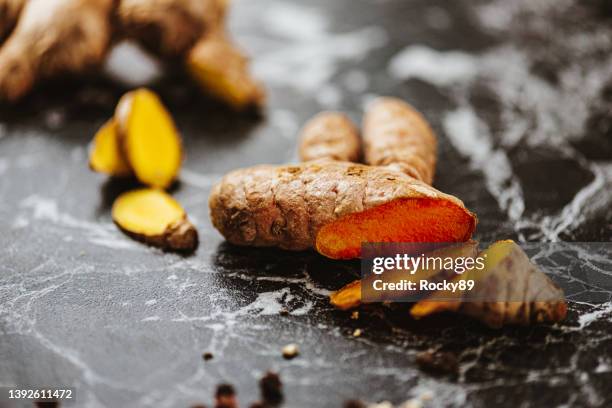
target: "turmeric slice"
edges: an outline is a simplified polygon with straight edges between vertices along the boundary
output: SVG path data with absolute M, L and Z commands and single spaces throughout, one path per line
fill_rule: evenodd
M 257 108 L 264 104 L 265 94 L 260 84 L 251 75 L 248 68 L 248 58 L 230 40 L 221 29 L 215 31 L 203 37 L 193 48 L 187 56 L 187 67 L 192 76 L 204 91 L 225 102 L 236 110 L 242 110 L 252 107 Z
M 359 159 L 361 147 L 361 143 L 357 129 L 346 115 L 336 112 L 323 112 L 312 119 L 304 126 L 300 137 L 299 156 L 302 161 L 307 161 L 321 159 L 329 159 L 341 161 L 349 161 L 354 162 Z
M 372 285 L 373 281 L 381 278 L 377 275 L 370 275 L 362 280 L 357 280 L 350 283 L 330 295 L 330 301 L 332 305 L 341 310 L 347 310 L 355 308 L 362 304 L 362 298 L 366 299 L 370 302 L 378 302 L 398 300 L 404 295 L 400 292 L 388 293 L 374 290 Z M 412 274 L 408 273 L 404 270 L 388 270 L 384 272 L 384 282 L 389 283 L 404 281 L 410 281 L 417 282 L 422 279 L 428 280 L 445 275 L 453 274 L 453 271 L 443 271 L 442 265 L 434 263 L 428 267 L 421 267 Z M 471 240 L 464 243 L 446 246 L 426 253 L 428 257 L 437 257 L 446 259 L 450 258 L 454 259 L 461 258 L 472 258 L 476 256 L 478 249 L 478 242 Z M 398 253 L 403 250 L 398 247 Z M 411 296 L 417 295 L 416 291 Z
M 115 121 L 111 119 L 104 124 L 96 134 L 90 147 L 89 158 L 89 164 L 91 169 L 97 172 L 119 177 L 127 176 L 131 174 L 131 170 L 121 150 Z
M 198 232 L 188 219 L 184 210 L 173 198 L 163 191 L 155 189 L 140 189 L 127 192 L 119 196 L 115 201 L 112 208 L 112 217 L 115 223 L 129 236 L 140 241 L 169 251 L 190 252 L 196 249 L 198 244 Z
M 507 325 L 527 325 L 533 323 L 558 322 L 566 317 L 567 307 L 562 290 L 531 262 L 523 250 L 513 240 L 495 242 L 478 256 L 485 257 L 485 268 L 481 270 L 473 269 L 455 279 L 475 280 L 474 289 L 453 294 L 447 293 L 436 293 L 427 300 L 419 302 L 411 309 L 411 316 L 418 318 L 445 311 L 453 311 L 470 316 L 495 329 Z
M 128 162 L 136 178 L 145 185 L 158 188 L 167 188 L 178 177 L 182 159 L 181 139 L 172 118 L 156 94 L 146 89 L 139 89 L 123 95 L 116 110 L 115 119 L 123 151 Z

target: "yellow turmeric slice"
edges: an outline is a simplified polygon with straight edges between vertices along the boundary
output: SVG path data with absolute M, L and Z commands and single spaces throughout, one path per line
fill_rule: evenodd
M 198 244 L 198 234 L 192 223 L 188 220 L 185 212 L 178 202 L 166 193 L 157 189 L 141 189 L 127 192 L 119 196 L 115 201 L 112 208 L 112 218 L 119 228 L 134 239 L 166 250 L 188 252 L 195 250 Z
M 508 324 L 525 325 L 532 323 L 557 322 L 563 320 L 567 313 L 567 305 L 564 299 L 563 291 L 532 263 L 524 252 L 515 242 L 509 240 L 496 242 L 478 256 L 485 258 L 485 267 L 481 270 L 473 268 L 454 280 L 475 280 L 474 289 L 453 294 L 438 292 L 427 300 L 419 302 L 411 309 L 411 316 L 418 318 L 445 311 L 455 311 L 473 317 L 491 327 L 497 328 Z
M 151 187 L 166 188 L 178 177 L 182 159 L 181 139 L 172 118 L 161 102 L 157 95 L 146 89 L 139 89 L 128 93 L 121 98 L 115 114 L 115 118 L 124 154 L 133 172 L 139 181 Z
M 89 160 L 90 167 L 93 171 L 119 177 L 130 175 L 131 171 L 129 165 L 124 157 L 120 147 L 120 142 L 118 138 L 117 128 L 115 122 L 111 119 L 104 124 L 96 134 L 90 147 Z

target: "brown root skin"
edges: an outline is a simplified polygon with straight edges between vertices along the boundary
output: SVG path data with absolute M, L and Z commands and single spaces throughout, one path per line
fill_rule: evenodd
M 562 290 L 555 285 L 547 276 L 532 263 L 522 249 L 512 241 L 498 241 L 479 255 L 486 256 L 486 268 L 480 271 L 474 269 L 455 279 L 473 279 L 476 283 L 474 290 L 456 294 L 439 292 L 434 294 L 428 300 L 419 302 L 411 309 L 411 315 L 417 319 L 440 312 L 456 312 L 470 316 L 493 328 L 499 328 L 506 325 L 525 325 L 541 323 L 552 323 L 562 321 L 566 317 L 567 307 Z
M 476 217 L 466 209 L 462 202 L 404 174 L 385 169 L 346 162 L 316 161 L 290 166 L 259 166 L 234 171 L 225 176 L 212 190 L 209 203 L 213 225 L 232 243 L 239 245 L 262 246 L 274 246 L 291 250 L 305 250 L 317 244 L 317 248 L 323 255 L 334 258 L 347 258 L 360 256 L 361 242 L 400 242 L 413 239 L 423 242 L 453 242 L 469 239 L 476 225 Z M 381 229 L 366 230 L 349 237 L 337 232 L 353 223 L 356 231 L 362 226 L 382 225 L 390 216 L 392 220 L 410 219 L 385 230 L 385 236 L 371 240 L 370 232 L 380 233 Z M 422 220 L 408 212 L 420 206 L 427 207 Z M 334 224 L 324 235 L 320 237 L 320 230 Z M 348 218 L 366 212 L 363 218 Z
M 346 115 L 336 112 L 323 112 L 312 119 L 305 125 L 301 132 L 298 152 L 301 161 L 308 161 L 320 159 L 330 159 L 340 161 L 344 161 L 355 162 L 359 160 L 361 152 L 361 142 L 357 128 Z
M 370 105 L 364 118 L 363 129 L 365 163 L 374 166 L 389 166 L 394 169 L 403 172 L 428 184 L 432 183 L 435 171 L 437 148 L 436 136 L 424 117 L 410 105 L 396 98 L 379 98 Z
M 172 57 L 183 55 L 189 51 L 204 33 L 222 25 L 225 14 L 226 2 L 219 0 L 120 0 L 117 13 L 123 31 L 128 37 L 138 39 L 144 47 L 160 55 Z
M 117 107 L 115 116 L 122 152 L 136 178 L 144 184 L 152 187 L 163 188 L 168 188 L 179 175 L 182 158 L 182 144 L 180 136 L 171 116 L 162 103 L 158 96 L 149 90 L 143 88 L 125 94 L 121 99 Z
M 27 0 L 0 0 L 0 43 L 8 36 L 15 26 L 18 20 L 19 15 L 26 1 Z
M 188 219 L 182 208 L 172 197 L 160 190 L 152 189 L 142 189 L 125 193 L 118 197 L 113 206 L 112 213 L 115 224 L 125 233 L 136 240 L 169 251 L 190 253 L 198 247 L 198 234 L 196 228 Z
M 224 102 L 236 110 L 257 109 L 262 107 L 265 102 L 265 92 L 259 82 L 253 78 L 249 71 L 249 61 L 242 51 L 235 45 L 231 41 L 224 31 L 220 29 L 212 32 L 201 38 L 189 53 L 187 57 L 187 68 L 194 80 L 199 84 L 203 91 Z
M 15 28 L 0 50 L 0 100 L 15 101 L 25 95 L 39 79 L 62 73 L 76 73 L 99 65 L 105 56 L 111 36 L 110 17 L 113 4 L 113 0 L 29 0 L 25 5 Z M 78 18 L 62 18 L 58 21 L 57 16 L 73 16 L 78 14 Z

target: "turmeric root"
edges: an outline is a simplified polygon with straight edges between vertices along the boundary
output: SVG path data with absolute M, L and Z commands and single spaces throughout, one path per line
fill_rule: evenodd
M 540 270 L 532 263 L 522 249 L 512 241 L 500 241 L 493 244 L 478 256 L 485 257 L 485 268 L 481 270 L 473 269 L 454 279 L 459 280 L 472 280 L 476 282 L 473 290 L 454 293 L 435 292 L 429 299 L 418 302 L 411 310 L 411 315 L 416 319 L 444 311 L 458 312 L 472 317 L 495 329 L 507 325 L 527 325 L 533 323 L 556 322 L 563 320 L 567 313 L 567 307 L 562 290 L 558 287 Z
M 431 128 L 423 116 L 408 104 L 393 98 L 378 98 L 370 107 L 364 119 L 364 143 L 365 163 L 374 166 L 390 166 L 428 184 L 432 183 L 435 171 L 437 148 L 436 138 Z
M 301 132 L 299 150 L 299 156 L 302 161 L 307 161 L 319 159 L 328 158 L 333 160 L 355 162 L 359 159 L 361 147 L 361 142 L 356 128 L 346 115 L 336 112 L 325 112 L 316 116 L 305 125 Z
M 198 244 L 198 235 L 194 226 L 189 222 L 183 209 L 173 198 L 161 190 L 153 189 L 142 189 L 124 193 L 117 198 L 112 207 L 112 217 L 115 223 L 127 234 L 135 239 L 165 250 L 187 252 L 195 250 Z
M 91 169 L 97 172 L 119 177 L 127 176 L 132 174 L 129 164 L 125 158 L 122 151 L 115 121 L 112 119 L 105 123 L 102 127 L 96 134 L 90 148 L 89 163 Z
M 146 89 L 138 89 L 124 95 L 119 102 L 115 115 L 117 134 L 124 156 L 137 179 L 145 185 L 161 188 L 167 188 L 177 177 L 180 169 L 182 158 L 181 138 L 170 115 L 164 107 L 157 95 Z
M 42 78 L 66 72 L 71 73 L 81 72 L 100 63 L 105 55 L 111 36 L 110 15 L 114 4 L 113 0 L 29 0 L 24 5 L 14 30 L 0 50 L 0 99 L 12 101 L 17 100 L 30 90 L 36 81 Z
M 213 189 L 209 201 L 213 225 L 232 243 L 239 245 L 274 246 L 291 250 L 303 250 L 315 246 L 320 253 L 331 258 L 354 258 L 360 256 L 361 242 L 457 242 L 469 240 L 477 222 L 459 199 L 443 193 L 405 174 L 380 167 L 373 167 L 346 162 L 316 161 L 290 166 L 257 166 L 228 173 Z
M 358 165 L 350 162 L 318 161 L 292 166 L 258 166 L 232 172 L 213 188 L 209 201 L 213 224 L 229 242 L 239 245 L 272 246 L 293 250 L 303 250 L 314 246 L 320 254 L 337 259 L 348 259 L 360 256 L 362 242 L 460 242 L 468 240 L 475 229 L 476 218 L 459 199 L 443 193 L 404 172 L 396 171 L 402 164 L 400 155 L 397 168 Z M 402 113 L 411 113 L 406 104 L 404 109 L 388 119 L 400 123 L 411 123 L 401 117 Z M 373 122 L 369 121 L 369 133 L 376 134 Z M 410 133 L 396 126 L 404 137 L 410 137 Z M 403 102 L 394 99 L 394 106 Z M 389 161 L 386 165 L 396 164 Z
M 342 310 L 347 310 L 355 308 L 361 305 L 362 301 L 362 297 L 366 299 L 370 302 L 376 302 L 391 301 L 402 298 L 403 293 L 388 293 L 384 291 L 377 291 L 373 289 L 373 281 L 381 278 L 377 275 L 370 275 L 362 280 L 357 280 L 350 283 L 330 295 L 330 301 L 333 306 Z M 394 282 L 409 281 L 417 282 L 422 279 L 428 280 L 434 278 L 440 277 L 450 272 L 442 270 L 442 265 L 433 264 L 429 268 L 421 267 L 412 274 L 408 273 L 404 270 L 387 270 L 384 274 L 384 282 L 390 283 Z M 453 258 L 474 258 L 477 254 L 479 244 L 475 241 L 471 240 L 464 243 L 453 245 L 443 247 L 432 251 L 427 254 L 428 257 Z M 402 249 L 401 247 L 397 252 L 399 253 Z

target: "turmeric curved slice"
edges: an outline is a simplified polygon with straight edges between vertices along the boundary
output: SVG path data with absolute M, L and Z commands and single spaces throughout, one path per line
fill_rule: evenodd
M 127 234 L 137 240 L 166 250 L 187 252 L 195 250 L 198 244 L 198 232 L 188 219 L 185 212 L 178 202 L 165 192 L 155 189 L 140 189 L 127 192 L 119 196 L 115 201 L 112 208 L 112 219 Z
M 128 93 L 121 98 L 116 111 L 115 118 L 125 156 L 138 180 L 149 187 L 166 188 L 178 177 L 182 159 L 181 139 L 172 118 L 156 94 L 146 89 L 139 89 Z
M 120 146 L 120 142 L 118 138 L 117 127 L 115 122 L 112 118 L 104 124 L 96 134 L 90 148 L 89 157 L 89 164 L 91 169 L 97 172 L 119 177 L 131 175 L 130 167 L 122 153 Z

